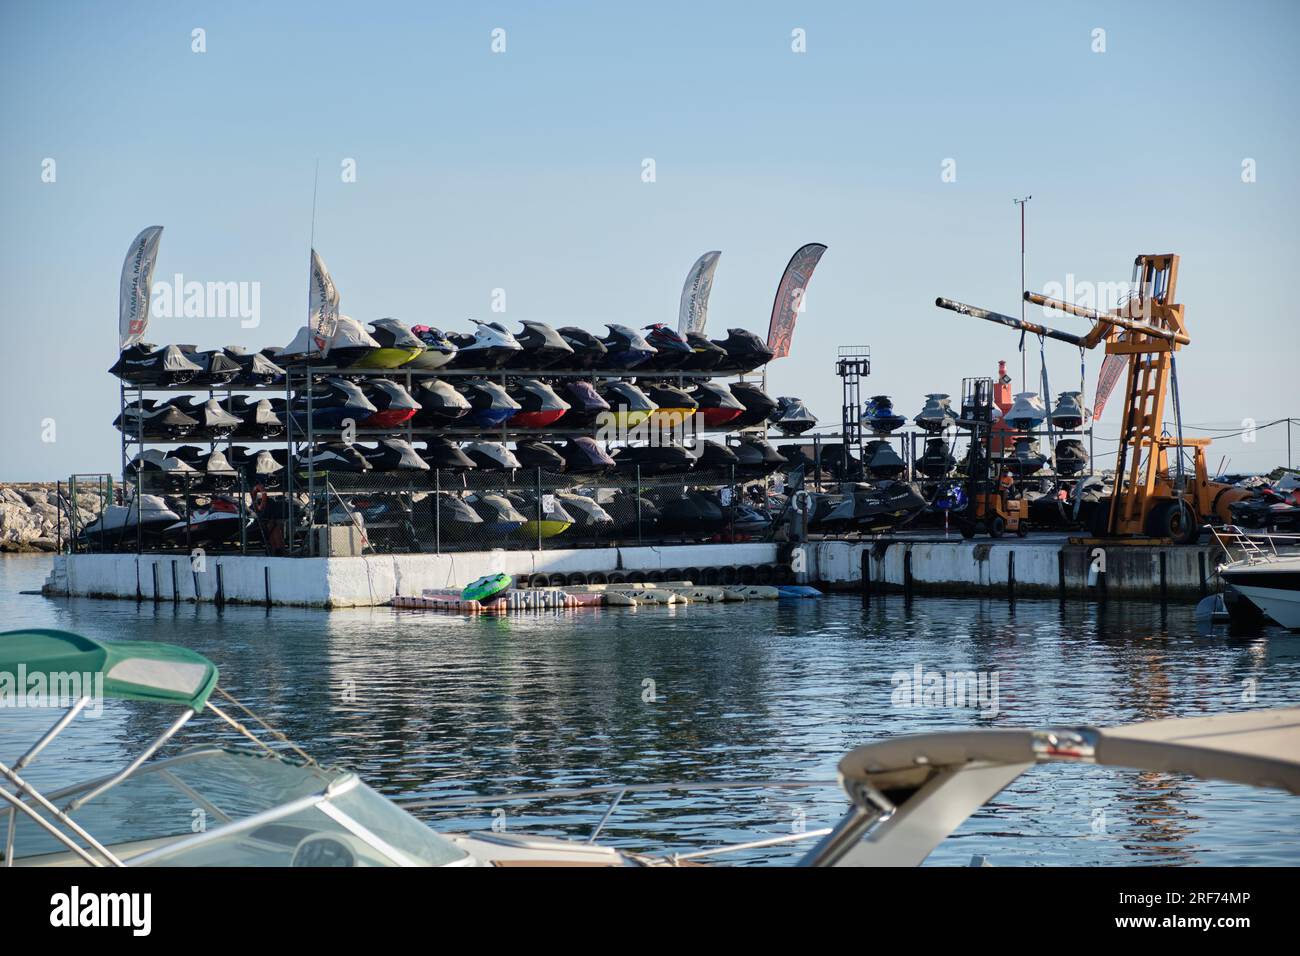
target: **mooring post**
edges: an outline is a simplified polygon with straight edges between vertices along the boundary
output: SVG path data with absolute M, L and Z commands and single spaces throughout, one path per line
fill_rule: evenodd
M 1015 561 L 1016 553 L 1013 547 L 1008 550 L 1008 596 L 1009 600 L 1014 601 L 1015 597 L 1016 575 L 1015 577 Z
M 904 552 L 904 590 L 905 598 L 910 600 L 912 595 L 913 582 L 912 567 L 912 553 L 909 545 Z
M 272 606 L 272 600 L 269 579 L 269 565 L 264 565 L 264 580 L 265 602 L 268 611 Z
M 223 608 L 225 603 L 223 572 L 223 567 L 219 562 L 216 566 L 217 589 L 216 587 L 215 603 L 219 609 Z
M 870 551 L 864 547 L 861 552 L 860 566 L 861 570 L 862 595 L 864 606 L 870 606 L 871 598 Z
M 179 604 L 178 576 L 177 573 L 177 563 L 174 558 L 171 562 L 171 576 L 173 601 L 174 605 Z
M 135 562 L 136 584 L 136 598 L 137 604 L 141 603 L 143 599 L 140 578 L 140 573 L 139 560 L 137 556 Z M 140 499 L 136 499 L 138 505 Z
M 159 583 L 158 564 L 155 560 L 152 565 L 153 602 L 156 606 L 160 602 L 161 596 L 159 592 Z

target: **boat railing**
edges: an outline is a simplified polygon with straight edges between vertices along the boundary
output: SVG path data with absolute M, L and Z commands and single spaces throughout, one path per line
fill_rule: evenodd
M 1249 564 L 1253 564 L 1276 559 L 1279 555 L 1279 544 L 1283 549 L 1300 547 L 1300 535 L 1248 531 L 1236 525 L 1227 525 L 1220 527 L 1210 527 L 1211 534 L 1228 559 L 1229 563 L 1243 562 Z

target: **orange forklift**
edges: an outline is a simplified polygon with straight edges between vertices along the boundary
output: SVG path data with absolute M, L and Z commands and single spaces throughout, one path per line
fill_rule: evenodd
M 967 501 L 966 508 L 956 516 L 957 527 L 964 538 L 971 539 L 982 529 L 993 538 L 999 538 L 1009 531 L 1023 537 L 1028 533 L 1027 508 L 1029 503 L 1016 495 L 1011 475 L 1004 469 L 994 470 L 995 442 L 994 383 L 989 376 L 963 379 L 961 411 L 957 426 L 968 430 L 970 437 L 964 489 Z
M 1104 313 L 1026 291 L 1025 301 L 1090 320 L 1094 325 L 1086 334 L 1076 335 L 943 298 L 936 299 L 936 306 L 1088 349 L 1104 345 L 1107 363 L 1127 364 L 1127 382 L 1115 471 L 1115 494 L 1096 503 L 1089 530 L 1096 537 L 1153 537 L 1194 544 L 1203 521 L 1230 521 L 1228 506 L 1249 493 L 1208 479 L 1204 450 L 1210 439 L 1183 437 L 1178 395 L 1175 353 L 1189 342 L 1182 305 L 1175 302 L 1179 257 L 1171 254 L 1137 256 L 1133 271 L 1134 292 L 1114 310 Z M 1172 397 L 1175 429 L 1172 435 L 1166 432 L 1164 414 L 1167 395 Z M 989 530 L 999 517 L 1010 527 L 1007 517 L 985 505 Z M 1191 453 L 1191 474 L 1184 467 L 1184 449 Z

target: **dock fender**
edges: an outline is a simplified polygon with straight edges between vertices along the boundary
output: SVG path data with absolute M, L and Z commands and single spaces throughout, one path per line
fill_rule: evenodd
M 702 582 L 705 586 L 716 586 L 719 582 L 719 569 L 715 567 L 707 567 L 703 569 L 701 574 Z
M 531 588 L 540 589 L 548 587 L 549 581 L 546 574 L 536 573 L 529 577 L 527 585 Z
M 701 584 L 701 572 L 699 568 L 695 567 L 686 567 L 682 572 L 684 579 L 690 581 L 693 585 L 697 585 Z
M 987 562 L 990 558 L 992 547 L 991 543 L 981 543 L 974 545 L 972 551 L 972 556 L 976 562 Z
M 774 578 L 773 566 L 765 564 L 756 567 L 755 572 L 755 580 L 757 584 L 764 585 L 771 585 Z
M 588 579 L 586 583 L 593 584 L 607 584 L 607 576 L 604 572 L 598 571 L 590 573 L 587 577 Z
M 581 572 L 573 572 L 568 574 L 565 583 L 572 586 L 585 585 L 590 583 L 588 575 Z
M 553 588 L 560 588 L 564 586 L 565 582 L 565 575 L 558 573 L 553 573 L 547 578 L 548 585 Z
M 626 575 L 618 571 L 609 573 L 606 584 L 615 585 L 620 585 L 626 583 Z
M 756 570 L 753 566 L 745 565 L 737 567 L 737 583 L 748 585 L 756 584 Z
M 717 577 L 720 584 L 725 586 L 729 585 L 733 585 L 737 583 L 737 568 L 734 566 L 723 566 L 717 570 Z

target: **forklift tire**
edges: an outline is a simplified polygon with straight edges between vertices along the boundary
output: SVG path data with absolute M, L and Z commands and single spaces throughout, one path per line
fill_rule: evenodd
M 1027 536 L 1029 532 L 1029 528 L 1027 522 L 1022 518 L 1018 523 L 1016 531 L 1017 536 L 1023 538 Z
M 1089 517 L 1088 530 L 1091 536 L 1095 538 L 1108 537 L 1108 528 L 1113 498 L 1101 498 L 1096 501 Z
M 976 527 L 971 521 L 959 521 L 958 526 L 959 530 L 963 538 L 968 540 L 974 538 L 976 534 Z
M 1170 538 L 1177 544 L 1194 544 L 1199 537 L 1200 528 L 1190 506 L 1183 499 L 1171 499 L 1154 507 L 1148 516 L 1147 533 L 1154 537 Z
M 1005 531 L 1005 520 L 999 515 L 995 515 L 985 521 L 988 533 L 991 538 L 1001 538 Z

